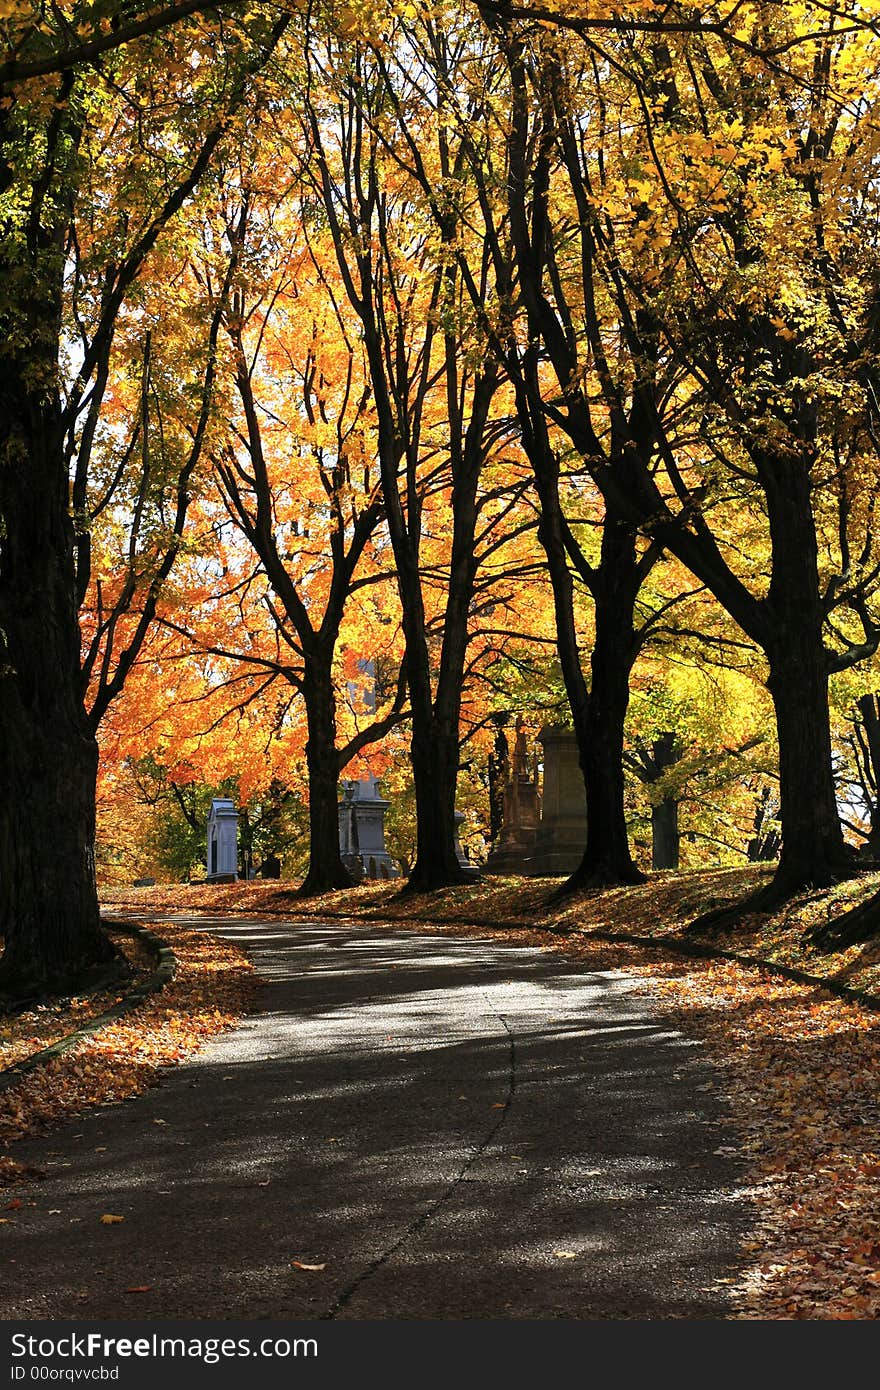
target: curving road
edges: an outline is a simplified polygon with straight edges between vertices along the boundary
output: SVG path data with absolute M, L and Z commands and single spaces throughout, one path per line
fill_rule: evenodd
M 648 1000 L 631 992 L 624 972 L 586 974 L 538 950 L 360 925 L 176 918 L 216 930 L 246 947 L 265 982 L 257 1012 L 133 1102 L 96 1112 L 14 1152 L 49 1173 L 46 1181 L 14 1193 L 26 1202 L 0 1230 L 0 1312 L 4 1318 L 155 1318 L 536 1319 L 725 1317 L 724 1277 L 736 1272 L 738 1236 L 752 1214 L 736 1183 L 738 1166 L 723 1130 L 701 1046 L 660 1024 Z M 107 1212 L 125 1216 L 123 1224 L 100 1225 Z

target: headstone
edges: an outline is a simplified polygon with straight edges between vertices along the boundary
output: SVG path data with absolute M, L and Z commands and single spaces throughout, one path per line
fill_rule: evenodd
M 470 877 L 477 878 L 481 877 L 479 867 L 469 859 L 460 842 L 459 834 L 460 828 L 466 819 L 465 814 L 457 809 L 454 813 L 454 846 L 457 859 L 462 870 Z
M 512 874 L 525 872 L 525 860 L 529 857 L 537 835 L 540 818 L 540 802 L 536 759 L 530 756 L 521 718 L 517 718 L 513 756 L 504 790 L 502 826 L 499 841 L 487 858 L 486 869 L 489 873 Z
M 574 730 L 563 726 L 544 726 L 537 737 L 543 748 L 543 777 L 541 822 L 526 870 L 532 876 L 568 875 L 579 866 L 586 846 L 586 795 Z
M 211 804 L 207 825 L 207 878 L 209 882 L 226 882 L 238 880 L 238 813 L 232 800 L 225 798 L 215 798 Z
M 398 872 L 396 864 L 386 849 L 384 833 L 384 818 L 390 802 L 381 797 L 376 778 L 371 776 L 364 779 L 343 782 L 343 796 L 338 806 L 340 855 L 343 863 L 357 882 L 364 878 L 398 878 Z
M 156 880 L 151 877 L 145 877 L 134 880 L 133 887 L 146 887 L 155 886 Z

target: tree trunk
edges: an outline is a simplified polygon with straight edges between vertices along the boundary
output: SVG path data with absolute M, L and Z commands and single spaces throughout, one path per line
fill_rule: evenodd
M 418 698 L 411 688 L 413 717 L 412 761 L 417 805 L 417 853 L 406 891 L 423 892 L 468 881 L 455 850 L 455 804 L 460 754 L 459 736 L 462 689 L 469 636 L 468 621 L 475 577 L 474 540 L 476 521 L 476 490 L 479 473 L 479 450 L 482 428 L 476 409 L 469 433 L 472 453 L 476 448 L 476 457 L 460 462 L 453 492 L 453 532 L 449 582 L 436 693 L 431 703 L 430 688 Z
M 579 750 L 585 780 L 587 807 L 587 840 L 583 860 L 567 886 L 573 889 L 598 888 L 645 881 L 631 857 L 624 805 L 624 729 L 629 700 L 629 679 L 637 648 L 634 630 L 634 600 L 639 589 L 634 530 L 606 509 L 599 567 L 594 579 L 595 637 L 591 660 L 591 680 L 586 713 L 586 738 Z
M 774 703 L 779 741 L 781 856 L 771 890 L 779 901 L 805 887 L 826 887 L 852 868 L 852 858 L 845 846 L 837 804 L 833 773 L 828 692 L 828 665 L 822 636 L 823 618 L 809 471 L 800 458 L 775 455 L 758 463 L 767 498 L 774 568 L 766 602 L 772 630 L 766 649 L 770 668 L 768 685 Z
M 549 452 L 533 447 L 530 454 L 542 508 L 538 536 L 546 556 L 554 600 L 557 648 L 577 740 L 587 804 L 587 842 L 581 863 L 555 895 L 644 881 L 631 858 L 624 808 L 623 739 L 629 696 L 629 677 L 636 651 L 633 627 L 634 600 L 638 589 L 633 528 L 620 522 L 614 513 L 606 513 L 599 569 L 592 572 L 590 583 L 595 605 L 595 637 L 591 663 L 591 685 L 588 691 L 583 673 L 575 623 L 573 585 L 568 563 L 556 465 Z
M 781 856 L 772 886 L 781 899 L 805 888 L 829 886 L 853 867 L 843 839 L 833 779 L 827 676 L 821 647 L 810 641 L 811 634 L 794 624 L 787 641 L 782 640 L 771 658 L 770 688 L 775 710 L 779 742 Z
M 818 571 L 818 551 L 811 499 L 810 471 L 804 459 L 792 454 L 753 455 L 767 501 L 773 560 L 771 581 L 766 600 L 767 635 L 763 644 L 770 670 L 768 685 L 774 704 L 779 747 L 781 854 L 774 878 L 766 887 L 737 905 L 708 912 L 690 924 L 688 932 L 727 926 L 749 911 L 771 911 L 799 891 L 827 887 L 855 871 L 855 854 L 845 844 L 838 810 L 833 772 L 828 693 L 828 661 L 823 642 L 823 613 Z
M 457 722 L 454 731 L 441 727 L 437 719 L 432 719 L 427 729 L 415 730 L 416 719 L 411 747 L 412 766 L 416 793 L 417 843 L 415 861 L 404 891 L 408 893 L 428 892 L 467 881 L 455 851 L 455 828 L 454 817 L 459 755 Z
M 651 808 L 652 839 L 652 867 L 657 870 L 666 869 L 678 870 L 679 866 L 680 846 L 679 819 L 679 803 L 675 798 L 668 797 Z
M 306 750 L 309 785 L 309 815 L 310 847 L 308 872 L 298 891 L 298 896 L 312 896 L 353 886 L 353 880 L 343 864 L 340 855 L 338 811 L 338 752 L 336 746 L 335 701 L 330 660 L 309 654 L 303 685 L 303 694 L 306 707 L 308 736 Z
M 0 930 L 6 945 L 0 968 L 0 993 L 14 999 L 71 991 L 101 976 L 117 953 L 101 930 L 95 878 L 94 841 L 97 746 L 82 700 L 73 539 L 57 405 L 36 397 L 12 372 L 8 360 L 0 400 L 0 769 Z

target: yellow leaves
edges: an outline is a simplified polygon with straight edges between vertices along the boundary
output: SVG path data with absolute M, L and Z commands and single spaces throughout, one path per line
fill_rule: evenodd
M 26 23 L 32 20 L 34 15 L 34 8 L 29 0 L 0 0 L 0 22 Z
M 633 180 L 629 185 L 630 195 L 634 203 L 640 202 L 649 204 L 655 194 L 655 187 L 653 181 L 646 179 Z
M 385 6 L 372 0 L 350 0 L 350 2 L 336 7 L 334 11 L 334 18 L 340 38 L 347 40 L 362 40 L 368 42 L 381 42 L 389 16 Z
M 798 337 L 796 331 L 792 330 L 785 320 L 777 316 L 771 316 L 771 322 L 776 331 L 776 336 L 788 342 L 795 340 Z
M 107 1226 L 121 1224 L 123 1223 L 125 1219 L 122 1215 L 112 1214 L 108 1214 L 101 1215 L 100 1220 L 101 1224 Z

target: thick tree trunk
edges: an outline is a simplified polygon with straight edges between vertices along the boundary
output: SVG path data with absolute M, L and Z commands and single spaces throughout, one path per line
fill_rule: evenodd
M 412 758 L 417 808 L 417 853 L 406 887 L 406 892 L 424 892 L 469 881 L 455 851 L 455 804 L 460 755 L 460 720 L 463 682 L 469 639 L 469 619 L 476 573 L 475 538 L 477 519 L 476 499 L 483 454 L 483 433 L 496 382 L 494 371 L 481 377 L 475 385 L 470 419 L 462 439 L 463 424 L 454 388 L 455 343 L 447 341 L 447 360 L 450 419 L 458 433 L 451 443 L 453 462 L 452 512 L 453 524 L 449 579 L 436 691 L 432 701 L 420 577 L 415 571 L 408 573 L 406 582 L 415 601 L 409 603 L 412 656 L 408 636 L 407 657 L 410 669 L 419 673 L 416 683 L 410 682 L 413 725 Z
M 823 615 L 818 572 L 818 556 L 809 471 L 801 459 L 775 455 L 758 463 L 767 498 L 773 557 L 773 572 L 766 602 L 772 630 L 767 646 L 770 674 L 768 684 L 773 699 L 778 731 L 782 852 L 771 890 L 780 900 L 806 887 L 825 887 L 851 869 L 852 859 L 844 842 L 835 793 L 828 698 L 828 666 L 823 641 Z
M 12 999 L 67 992 L 99 977 L 117 955 L 100 927 L 94 856 L 97 745 L 82 701 L 72 530 L 57 408 L 34 399 L 21 383 L 14 380 L 8 368 L 0 398 L 0 714 L 0 931 L 6 944 L 0 968 L 0 994 Z
M 0 968 L 0 994 L 6 1001 L 71 991 L 105 974 L 118 957 L 100 926 L 94 862 L 96 743 L 83 703 L 73 531 L 57 384 L 66 216 L 51 205 L 46 185 L 35 186 L 26 233 L 4 224 L 4 254 L 0 259 L 0 932 L 5 946 Z M 47 129 L 49 167 L 62 137 L 62 102 Z
M 632 859 L 625 816 L 623 759 L 625 722 L 629 701 L 629 679 L 637 647 L 634 630 L 634 603 L 638 585 L 634 530 L 606 510 L 599 568 L 594 577 L 595 637 L 591 660 L 591 679 L 586 712 L 586 737 L 579 749 L 587 799 L 587 840 L 583 860 L 566 887 L 571 889 L 598 888 L 645 881 Z
M 656 870 L 678 869 L 680 858 L 679 801 L 674 795 L 668 794 L 651 807 L 652 843 L 652 868 Z M 667 730 L 657 735 L 649 748 L 639 742 L 637 758 L 633 764 L 641 781 L 647 786 L 655 785 L 680 759 L 681 751 L 674 731 Z
M 309 809 L 310 851 L 308 872 L 298 891 L 299 896 L 311 896 L 352 886 L 353 882 L 340 857 L 338 813 L 338 752 L 336 747 L 335 702 L 330 661 L 309 656 L 303 687 L 308 733 L 306 752 L 309 783 Z
M 408 893 L 427 892 L 465 882 L 467 878 L 456 856 L 454 838 L 454 816 L 459 757 L 458 729 L 441 728 L 435 718 L 425 730 L 414 731 L 411 747 L 412 766 L 416 792 L 417 848 L 415 861 L 404 891 Z
M 591 662 L 591 684 L 589 690 L 584 679 L 575 622 L 573 585 L 569 566 L 555 464 L 550 454 L 530 449 L 541 505 L 538 536 L 546 556 L 554 600 L 557 648 L 576 735 L 587 803 L 587 841 L 582 862 L 555 895 L 644 881 L 630 854 L 624 807 L 623 740 L 629 697 L 629 677 L 636 650 L 633 627 L 634 600 L 638 589 L 633 529 L 610 514 L 606 516 L 599 569 L 593 572 L 591 584 L 595 605 L 595 638 Z
M 833 774 L 827 678 L 821 644 L 815 642 L 815 634 L 794 624 L 771 657 L 770 689 L 775 709 L 779 742 L 781 854 L 772 889 L 782 898 L 808 887 L 827 887 L 852 868 L 852 858 L 845 846 L 837 806 Z
M 657 870 L 678 869 L 680 856 L 679 803 L 675 798 L 668 797 L 651 808 L 652 839 L 652 867 Z
M 768 686 L 774 703 L 779 747 L 781 852 L 774 879 L 755 895 L 731 907 L 715 910 L 696 919 L 688 929 L 695 932 L 727 926 L 747 912 L 771 911 L 799 891 L 826 887 L 856 870 L 855 854 L 845 845 L 837 804 L 833 773 L 828 692 L 828 663 L 823 641 L 823 614 L 818 572 L 818 550 L 812 508 L 810 474 L 804 460 L 794 455 L 775 455 L 755 458 L 766 495 L 773 556 L 772 577 L 766 601 L 767 634 L 764 645 L 770 668 Z
M 427 892 L 467 881 L 455 851 L 455 802 L 460 755 L 459 732 L 462 685 L 468 638 L 468 609 L 473 590 L 473 552 L 474 514 L 472 493 L 469 507 L 457 499 L 450 578 L 436 695 L 431 699 L 423 618 L 417 661 L 423 652 L 420 681 L 410 685 L 413 733 L 411 752 L 416 799 L 417 845 L 414 864 L 406 886 L 406 892 Z

